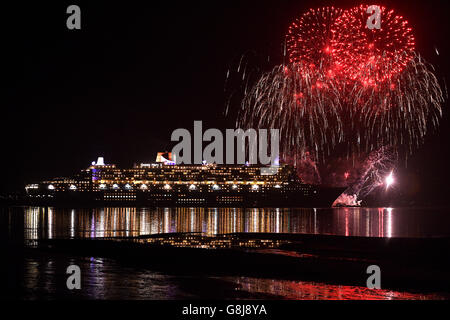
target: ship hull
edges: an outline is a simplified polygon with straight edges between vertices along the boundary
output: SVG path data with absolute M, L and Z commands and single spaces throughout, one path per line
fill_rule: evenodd
M 300 192 L 254 192 L 241 193 L 223 192 L 204 193 L 164 192 L 132 192 L 126 193 L 122 192 L 114 197 L 114 193 L 100 192 L 73 192 L 37 193 L 31 194 L 27 197 L 26 204 L 33 205 L 73 205 L 128 206 L 165 207 L 287 207 L 301 207 L 308 208 L 331 207 L 333 203 L 344 190 L 341 188 L 318 188 L 312 190 L 307 194 Z

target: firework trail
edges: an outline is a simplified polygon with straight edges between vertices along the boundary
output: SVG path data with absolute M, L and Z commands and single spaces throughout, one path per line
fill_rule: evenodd
M 335 202 L 332 206 L 347 205 L 359 205 L 358 200 L 364 198 L 377 188 L 385 184 L 385 177 L 392 172 L 396 165 L 397 159 L 397 152 L 392 148 L 384 147 L 372 152 L 366 160 L 363 166 L 363 170 L 357 181 L 342 194 Z
M 407 154 L 410 154 L 423 143 L 426 134 L 432 129 L 437 129 L 442 113 L 442 106 L 445 101 L 444 94 L 434 73 L 433 67 L 425 62 L 420 56 L 414 54 L 404 71 L 380 84 L 371 86 L 358 86 L 347 105 L 350 115 L 349 120 L 352 124 L 350 132 L 346 137 L 354 139 L 347 142 L 352 146 L 357 146 L 358 150 L 354 152 L 367 152 L 385 146 L 393 146 Z
M 280 155 L 294 155 L 296 159 L 303 160 L 311 157 L 316 160 L 331 152 L 331 147 L 343 139 L 340 119 L 338 114 L 339 102 L 339 90 L 333 81 L 317 67 L 312 68 L 302 63 L 292 63 L 292 64 L 276 66 L 273 70 L 262 75 L 260 79 L 247 92 L 242 103 L 237 125 L 243 128 L 280 128 Z

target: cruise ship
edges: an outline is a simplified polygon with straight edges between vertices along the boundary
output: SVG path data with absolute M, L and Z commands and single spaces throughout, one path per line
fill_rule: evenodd
M 203 207 L 329 207 L 344 190 L 337 188 L 328 188 L 304 183 L 299 179 L 293 166 L 283 164 L 275 167 L 267 167 L 255 165 L 221 165 L 204 163 L 200 165 L 176 165 L 171 159 L 171 153 L 158 153 L 155 163 L 144 163 L 136 165 L 132 168 L 119 168 L 113 164 L 107 164 L 101 156 L 86 169 L 71 177 L 61 177 L 27 185 L 25 189 L 28 202 L 34 204 L 74 204 L 127 205 L 165 207 L 176 206 Z

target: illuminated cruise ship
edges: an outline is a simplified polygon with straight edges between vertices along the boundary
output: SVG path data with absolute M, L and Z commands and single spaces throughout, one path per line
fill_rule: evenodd
M 268 167 L 253 165 L 219 165 L 215 164 L 189 165 L 176 165 L 172 162 L 170 153 L 158 153 L 156 162 L 148 164 L 143 163 L 130 168 L 122 169 L 113 164 L 105 164 L 102 156 L 90 166 L 73 177 L 56 178 L 25 186 L 28 202 L 39 204 L 52 204 L 65 203 L 85 204 L 89 203 L 149 206 L 161 207 L 166 206 L 187 206 L 192 207 L 209 206 L 247 207 L 270 206 L 293 207 L 329 207 L 343 190 L 334 188 L 325 188 L 304 183 L 297 177 L 295 168 L 288 165 L 282 165 L 275 167 Z

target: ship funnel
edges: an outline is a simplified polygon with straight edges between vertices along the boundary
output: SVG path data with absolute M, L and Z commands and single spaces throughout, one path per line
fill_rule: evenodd
M 102 166 L 106 165 L 104 163 L 104 158 L 102 157 L 98 157 L 96 165 L 98 166 Z

